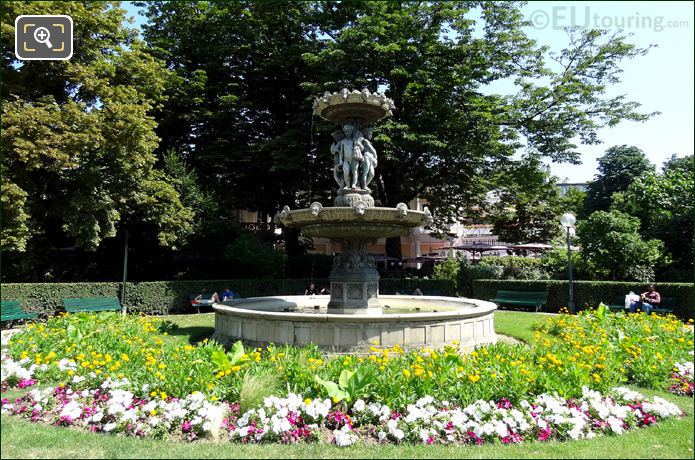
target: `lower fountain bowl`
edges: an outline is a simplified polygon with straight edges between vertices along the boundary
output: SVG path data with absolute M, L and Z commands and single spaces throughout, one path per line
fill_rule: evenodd
M 464 352 L 480 345 L 496 343 L 493 318 L 496 304 L 476 299 L 431 296 L 379 295 L 379 300 L 382 306 L 380 313 L 346 315 L 331 313 L 327 307 L 330 296 L 283 296 L 250 298 L 215 304 L 215 332 L 213 337 L 222 344 L 230 345 L 239 339 L 252 346 L 264 346 L 271 343 L 299 346 L 312 343 L 329 352 L 340 353 L 367 352 L 372 346 L 387 347 L 398 345 L 405 349 L 440 348 L 446 345 L 458 346 Z

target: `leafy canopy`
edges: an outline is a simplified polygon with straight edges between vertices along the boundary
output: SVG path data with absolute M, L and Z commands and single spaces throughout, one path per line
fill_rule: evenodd
M 144 50 L 134 31 L 124 26 L 125 10 L 106 2 L 4 2 L 2 12 L 2 128 L 3 132 L 2 185 L 2 250 L 25 251 L 32 241 L 42 241 L 49 246 L 69 245 L 71 239 L 75 245 L 90 249 L 98 248 L 104 238 L 115 236 L 118 224 L 132 222 L 145 223 L 162 245 L 171 246 L 187 234 L 193 213 L 181 203 L 178 193 L 169 182 L 167 175 L 157 168 L 154 152 L 159 140 L 155 132 L 156 123 L 151 113 L 164 99 L 166 68 Z M 69 14 L 74 22 L 75 53 L 68 61 L 18 61 L 14 55 L 14 18 L 21 14 Z

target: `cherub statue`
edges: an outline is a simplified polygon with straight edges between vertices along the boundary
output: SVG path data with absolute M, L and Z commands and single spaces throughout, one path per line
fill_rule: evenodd
M 362 146 L 355 142 L 355 127 L 351 124 L 346 124 L 342 127 L 344 138 L 340 141 L 339 152 L 339 160 L 343 166 L 343 173 L 344 189 L 352 188 L 353 189 L 357 188 L 358 174 L 358 168 L 363 159 L 362 150 Z
M 343 130 L 335 130 L 332 134 L 334 141 L 330 148 L 331 153 L 333 154 L 334 162 L 333 175 L 335 180 L 340 188 L 345 188 L 345 182 L 343 176 L 343 161 L 341 151 L 341 142 L 344 137 Z
M 375 175 L 375 169 L 378 162 L 377 153 L 371 142 L 373 132 L 373 128 L 364 128 L 357 139 L 362 148 L 363 156 L 364 161 L 360 164 L 360 182 L 361 188 L 366 189 L 373 179 Z

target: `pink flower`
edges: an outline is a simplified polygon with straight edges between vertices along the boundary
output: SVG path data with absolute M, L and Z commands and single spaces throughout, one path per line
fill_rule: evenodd
M 653 414 L 646 413 L 642 419 L 641 421 L 642 425 L 647 426 L 657 422 L 656 418 Z
M 22 388 L 24 388 L 35 385 L 37 383 L 35 380 L 28 378 L 30 379 L 23 379 L 18 382 L 17 387 L 21 389 Z
M 510 409 L 512 408 L 512 404 L 509 399 L 505 398 L 504 398 L 501 400 L 496 404 L 497 408 L 506 409 Z

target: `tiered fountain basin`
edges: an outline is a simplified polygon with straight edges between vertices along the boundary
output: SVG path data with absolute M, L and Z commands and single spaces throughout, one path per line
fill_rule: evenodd
M 289 211 L 283 221 L 286 225 L 301 229 L 303 235 L 309 237 L 318 237 L 342 239 L 346 238 L 375 239 L 408 234 L 410 228 L 420 226 L 425 220 L 426 214 L 422 211 L 406 210 L 402 212 L 395 208 L 377 207 L 371 207 L 360 210 L 361 214 L 357 215 L 353 207 L 326 207 L 319 210 L 303 209 Z
M 283 296 L 250 298 L 215 304 L 215 339 L 225 345 L 230 345 L 239 339 L 252 346 L 265 346 L 270 343 L 299 346 L 312 343 L 329 352 L 340 353 L 367 352 L 372 346 L 387 347 L 398 345 L 405 349 L 440 348 L 446 345 L 456 345 L 463 351 L 471 350 L 480 345 L 497 343 L 493 319 L 496 304 L 476 299 L 430 296 L 379 295 L 382 308 L 375 314 L 352 315 L 329 313 L 330 296 Z

